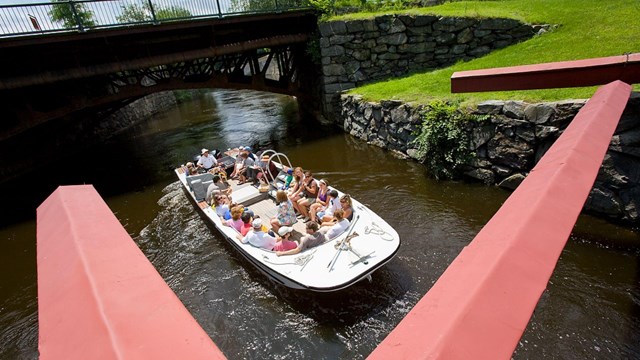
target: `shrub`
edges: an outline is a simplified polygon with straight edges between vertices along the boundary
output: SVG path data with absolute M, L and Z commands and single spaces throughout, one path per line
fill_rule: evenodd
M 430 173 L 437 179 L 453 179 L 460 175 L 462 169 L 475 155 L 469 146 L 470 142 L 465 126 L 470 121 L 482 121 L 486 118 L 472 115 L 460 109 L 457 103 L 446 102 L 441 100 L 435 100 L 427 105 L 427 110 L 422 123 L 416 133 L 417 137 L 411 144 L 417 145 L 417 158 L 424 158 L 423 162 L 427 167 Z

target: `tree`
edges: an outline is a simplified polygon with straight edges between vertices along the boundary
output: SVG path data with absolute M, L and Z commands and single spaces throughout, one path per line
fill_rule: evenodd
M 61 22 L 65 28 L 74 28 L 80 26 L 83 28 L 97 26 L 93 18 L 94 15 L 92 11 L 88 10 L 84 3 L 77 3 L 67 0 L 52 0 L 54 4 L 49 12 L 52 21 L 60 23 Z
M 154 7 L 152 12 L 151 5 L 147 2 L 146 2 L 141 6 L 135 4 L 125 5 L 122 6 L 122 14 L 116 17 L 117 21 L 124 23 L 149 21 L 153 20 L 153 14 L 155 12 L 155 19 L 171 19 L 191 17 L 192 15 L 188 10 L 180 7 L 173 6 L 166 8 Z

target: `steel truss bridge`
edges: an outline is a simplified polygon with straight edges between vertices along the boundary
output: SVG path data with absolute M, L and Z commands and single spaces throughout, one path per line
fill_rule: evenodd
M 249 2 L 242 2 L 243 8 L 234 0 L 206 1 L 216 5 L 217 12 L 203 11 L 204 1 L 197 0 L 177 1 L 131 1 L 108 1 L 113 10 L 117 4 L 121 10 L 133 4 L 143 9 L 156 9 L 136 21 L 127 21 L 99 7 L 106 6 L 106 1 L 68 1 L 57 4 L 47 3 L 0 7 L 0 104 L 6 112 L 0 127 L 0 141 L 10 138 L 38 125 L 79 111 L 110 112 L 151 93 L 167 90 L 205 88 L 252 89 L 299 96 L 308 95 L 314 72 L 307 51 L 307 42 L 316 28 L 316 12 L 297 3 L 285 3 L 279 0 L 252 10 Z M 7 10 L 29 12 L 37 14 L 50 14 L 54 5 L 68 6 L 78 14 L 77 9 L 92 12 L 94 21 L 89 25 L 81 16 L 74 16 L 76 23 L 60 24 L 38 21 L 39 31 L 34 31 L 35 24 L 7 27 Z M 158 18 L 159 9 L 174 9 L 174 17 Z M 192 17 L 176 11 L 179 3 Z

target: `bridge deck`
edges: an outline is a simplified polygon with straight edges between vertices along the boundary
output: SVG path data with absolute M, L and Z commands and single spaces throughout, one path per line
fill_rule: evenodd
M 224 359 L 223 355 L 160 276 L 91 185 L 59 187 L 38 209 L 37 240 L 39 348 L 40 359 Z
M 569 126 L 516 190 L 475 238 L 452 263 L 432 288 L 368 358 L 372 359 L 506 359 L 510 358 L 550 277 L 594 182 L 614 131 L 630 95 L 631 87 L 627 84 L 617 81 L 600 88 L 578 114 Z

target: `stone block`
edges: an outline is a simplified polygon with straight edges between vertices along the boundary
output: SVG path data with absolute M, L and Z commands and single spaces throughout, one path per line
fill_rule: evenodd
M 435 39 L 436 43 L 442 45 L 451 44 L 455 43 L 456 37 L 457 36 L 453 33 L 444 32 L 436 36 Z
M 480 20 L 477 26 L 478 30 L 509 30 L 521 25 L 519 21 L 511 19 L 491 18 L 487 19 Z
M 346 22 L 347 32 L 350 33 L 358 33 L 363 32 L 365 31 L 364 22 L 363 20 L 351 20 L 353 21 L 348 21 Z
M 343 75 L 346 73 L 344 68 L 343 65 L 337 64 L 332 64 L 324 66 L 323 67 L 323 75 L 328 76 L 336 76 Z
M 504 105 L 502 110 L 503 114 L 510 118 L 517 119 L 525 119 L 524 110 L 527 104 L 521 101 L 505 101 Z
M 470 42 L 474 39 L 474 35 L 472 30 L 470 28 L 466 28 L 461 31 L 461 32 L 457 34 L 457 43 L 460 44 L 466 44 Z
M 329 22 L 322 22 L 318 25 L 320 32 L 323 37 L 327 37 L 332 35 L 336 35 L 345 34 L 347 31 L 346 23 L 343 21 L 333 21 Z
M 546 104 L 532 104 L 526 106 L 524 110 L 525 119 L 533 123 L 538 124 L 545 124 L 554 116 L 556 111 L 555 106 Z
M 329 38 L 330 44 L 333 45 L 340 45 L 351 42 L 354 38 L 354 35 L 334 35 L 330 37 Z
M 338 56 L 343 55 L 345 52 L 345 48 L 339 45 L 335 45 L 325 48 L 321 48 L 321 55 L 324 57 Z
M 525 178 L 525 175 L 518 173 L 517 173 L 508 177 L 501 181 L 498 185 L 500 187 L 512 190 L 515 190 Z
M 475 20 L 468 18 L 464 18 L 444 17 L 439 20 L 432 25 L 434 30 L 438 30 L 450 33 L 457 32 L 461 30 L 469 27 L 475 23 Z
M 382 36 L 378 38 L 378 44 L 398 45 L 403 44 L 407 42 L 407 35 L 403 33 L 396 33 L 398 34 L 394 34 Z
M 431 15 L 419 15 L 418 17 L 417 15 L 413 23 L 413 26 L 417 27 L 421 27 L 425 26 L 430 25 L 438 21 L 439 17 Z

